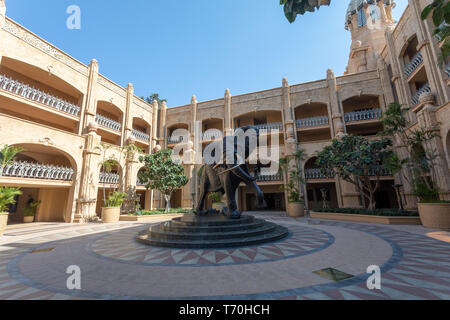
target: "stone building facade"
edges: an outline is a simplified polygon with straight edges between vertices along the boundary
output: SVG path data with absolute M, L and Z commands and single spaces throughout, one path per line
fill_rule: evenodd
M 282 79 L 280 87 L 237 96 L 226 90 L 223 98 L 211 101 L 199 101 L 193 96 L 189 105 L 168 108 L 166 103 L 150 105 L 134 95 L 132 84 L 122 88 L 100 74 L 98 62 L 93 59 L 88 67 L 5 16 L 5 2 L 0 0 L 0 145 L 8 144 L 25 148 L 16 163 L 4 169 L 0 185 L 20 186 L 24 192 L 10 216 L 11 221 L 20 221 L 24 206 L 30 199 L 43 201 L 37 213 L 37 221 L 85 222 L 99 215 L 103 199 L 103 188 L 109 190 L 119 185 L 126 190 L 135 190 L 140 197 L 141 205 L 147 209 L 164 206 L 163 200 L 155 191 L 147 190 L 136 180 L 141 167 L 135 154 L 131 157 L 124 156 L 123 147 L 137 145 L 149 153 L 160 148 L 173 148 L 179 141 L 172 133 L 177 129 L 185 129 L 205 147 L 212 138 L 209 133 L 199 137 L 194 128 L 198 122 L 204 131 L 214 129 L 225 134 L 245 125 L 255 125 L 266 131 L 279 130 L 280 156 L 292 154 L 300 148 L 306 150 L 307 158 L 303 163 L 306 183 L 304 190 L 308 208 L 321 207 L 326 199 L 330 206 L 349 207 L 363 207 L 361 195 L 347 182 L 322 176 L 315 166 L 315 156 L 334 138 L 344 134 L 357 134 L 376 139 L 376 134 L 382 130 L 380 119 L 386 107 L 395 100 L 412 109 L 408 115 L 414 127 L 432 128 L 439 134 L 433 142 L 439 153 L 439 185 L 442 199 L 450 199 L 450 143 L 449 68 L 438 65 L 439 41 L 432 36 L 433 28 L 431 21 L 420 21 L 420 11 L 432 0 L 411 0 L 399 22 L 395 23 L 392 17 L 393 0 L 351 0 L 344 24 L 352 36 L 348 67 L 344 76 L 336 76 L 331 69 L 327 71 L 324 79 L 303 84 L 289 84 L 287 79 Z M 406 208 L 416 208 L 416 200 L 406 182 L 387 172 L 377 197 L 378 207 L 398 207 L 393 184 L 403 184 Z M 258 177 L 271 210 L 283 211 L 286 207 L 286 196 L 281 188 L 284 183 L 280 175 Z M 190 208 L 195 197 L 199 165 L 185 163 L 186 173 L 191 179 L 190 183 L 174 195 L 172 206 Z M 253 196 L 243 187 L 238 191 L 240 210 L 253 210 Z M 100 163 L 105 159 L 116 159 L 117 167 L 109 174 L 102 174 Z M 192 144 L 187 144 L 184 152 L 193 155 Z M 396 145 L 397 152 L 402 153 L 402 146 Z

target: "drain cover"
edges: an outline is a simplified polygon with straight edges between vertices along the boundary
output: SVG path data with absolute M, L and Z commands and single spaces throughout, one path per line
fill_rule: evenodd
M 31 253 L 39 253 L 46 252 L 50 252 L 54 250 L 54 248 L 48 248 L 46 249 L 39 249 L 31 251 Z
M 312 272 L 324 278 L 335 281 L 336 282 L 342 281 L 351 278 L 355 277 L 354 276 L 341 271 L 333 268 L 328 268 L 317 271 Z

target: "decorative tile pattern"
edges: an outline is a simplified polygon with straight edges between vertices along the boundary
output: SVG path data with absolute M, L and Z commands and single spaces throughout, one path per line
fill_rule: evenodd
M 327 248 L 333 244 L 334 238 L 332 235 L 320 230 L 302 226 L 288 227 L 292 234 L 289 238 L 279 242 L 258 246 L 254 246 L 242 248 L 205 250 L 173 249 L 161 248 L 147 246 L 137 243 L 134 239 L 136 235 L 136 230 L 132 229 L 106 236 L 94 242 L 91 247 L 90 250 L 101 257 L 136 264 L 140 264 L 166 266 L 216 266 L 251 263 L 273 261 L 292 258 L 313 253 Z

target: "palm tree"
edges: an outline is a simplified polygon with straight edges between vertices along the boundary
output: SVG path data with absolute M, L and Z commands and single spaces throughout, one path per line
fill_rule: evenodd
M 26 150 L 20 147 L 15 147 L 7 145 L 5 145 L 0 151 L 0 178 L 3 174 L 3 169 L 8 165 L 12 163 L 16 155 L 21 152 L 25 151 Z

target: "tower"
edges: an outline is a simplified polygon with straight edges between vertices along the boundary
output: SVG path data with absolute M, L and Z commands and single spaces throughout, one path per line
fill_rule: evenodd
M 394 29 L 395 21 L 392 16 L 392 9 L 395 8 L 395 0 L 351 0 L 347 10 L 346 17 L 345 28 L 351 32 L 352 42 L 346 74 L 349 74 L 371 70 L 377 69 L 377 62 L 379 55 L 385 44 L 385 31 Z

